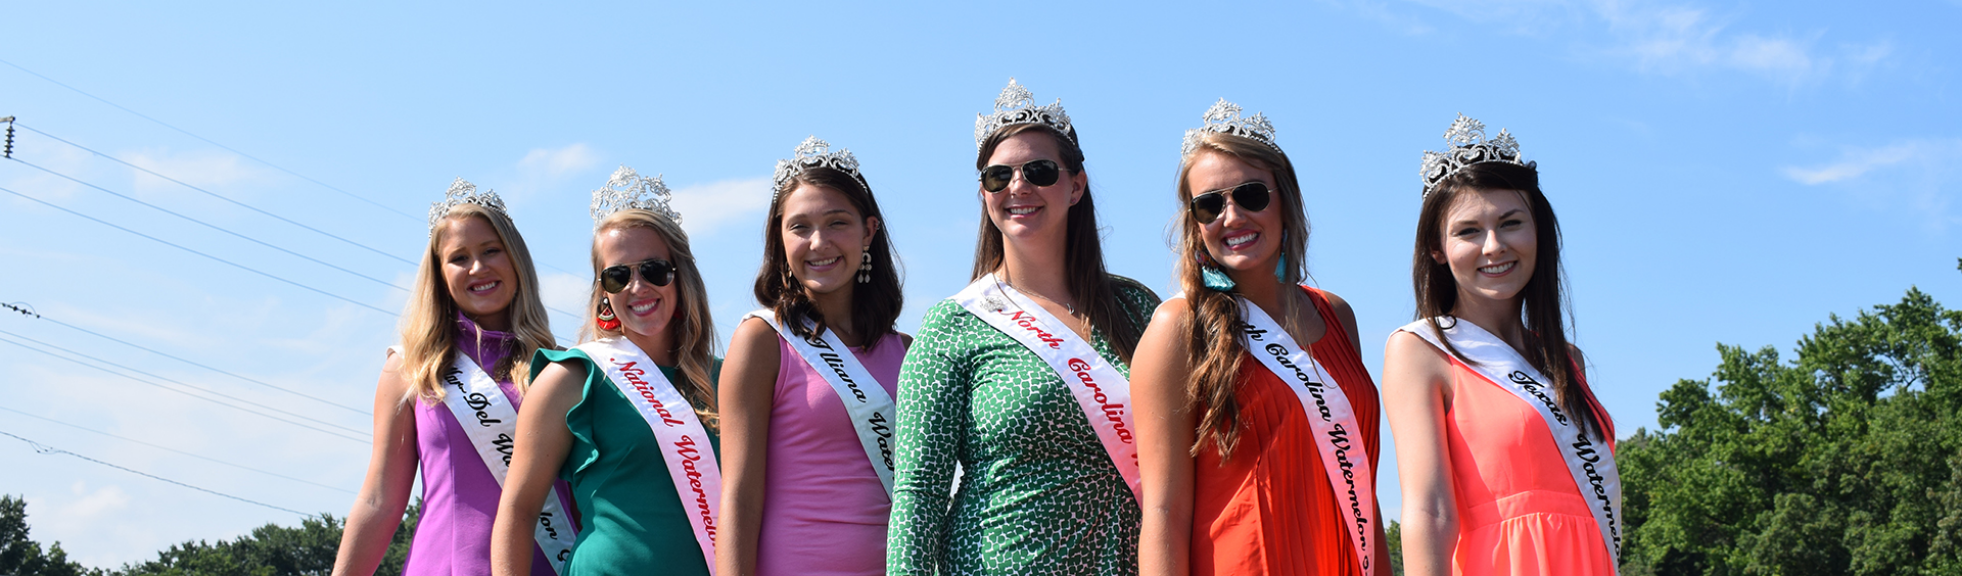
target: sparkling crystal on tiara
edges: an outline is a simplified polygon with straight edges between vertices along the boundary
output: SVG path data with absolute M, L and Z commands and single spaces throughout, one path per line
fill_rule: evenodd
M 430 234 L 433 236 L 434 231 L 455 207 L 462 204 L 475 204 L 501 213 L 505 212 L 505 207 L 500 197 L 490 190 L 478 193 L 475 185 L 459 177 L 451 185 L 446 192 L 444 200 L 432 203 L 429 213 Z
M 622 165 L 613 174 L 605 186 L 593 192 L 591 212 L 596 227 L 609 216 L 622 210 L 633 209 L 646 210 L 664 216 L 679 225 L 682 217 L 671 207 L 672 193 L 664 183 L 661 174 L 650 178 L 641 176 L 631 168 Z
M 978 114 L 975 126 L 975 138 L 978 150 L 982 147 L 989 136 L 1003 127 L 1020 124 L 1043 124 L 1065 135 L 1074 143 L 1075 137 L 1070 120 L 1060 103 L 1060 99 L 1048 106 L 1036 106 L 1032 92 L 1012 78 L 996 100 L 992 114 Z
M 1251 116 L 1241 116 L 1241 107 L 1222 98 L 1206 111 L 1203 117 L 1204 123 L 1203 127 L 1187 130 L 1184 137 L 1181 156 L 1189 156 L 1196 150 L 1204 136 L 1213 133 L 1229 134 L 1255 140 L 1279 152 L 1281 151 L 1275 141 L 1275 129 L 1269 120 L 1262 113 L 1256 113 Z
M 1486 126 L 1479 121 L 1460 114 L 1444 135 L 1448 148 L 1445 152 L 1424 151 L 1420 172 L 1423 183 L 1423 195 L 1428 197 L 1439 183 L 1467 167 L 1480 163 L 1497 162 L 1512 164 L 1531 168 L 1536 167 L 1536 163 L 1522 159 L 1518 141 L 1503 128 L 1495 138 L 1487 139 L 1485 133 Z
M 786 187 L 796 177 L 807 169 L 817 167 L 831 168 L 847 173 L 858 181 L 863 188 L 870 190 L 869 186 L 858 170 L 858 161 L 848 150 L 842 148 L 835 152 L 830 152 L 830 143 L 811 135 L 795 148 L 793 158 L 780 160 L 776 164 L 773 182 L 773 199 L 789 191 Z

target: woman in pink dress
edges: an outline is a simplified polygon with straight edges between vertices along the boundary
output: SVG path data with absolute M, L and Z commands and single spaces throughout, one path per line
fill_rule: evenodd
M 1614 426 L 1587 387 L 1581 353 L 1568 343 L 1560 266 L 1560 234 L 1554 211 L 1539 186 L 1536 164 L 1520 158 L 1518 143 L 1504 131 L 1488 141 L 1481 123 L 1461 116 L 1446 135 L 1450 150 L 1425 154 L 1424 189 L 1413 264 L 1418 320 L 1391 335 L 1386 349 L 1382 394 L 1395 439 L 1403 494 L 1402 541 L 1406 575 L 1615 575 L 1621 522 L 1619 483 L 1612 456 Z
M 798 147 L 794 158 L 779 163 L 765 231 L 763 265 L 755 284 L 755 297 L 765 306 L 737 327 L 720 379 L 723 491 L 721 524 L 716 549 L 717 573 L 727 575 L 883 575 L 892 464 L 893 401 L 899 369 L 910 339 L 892 328 L 902 305 L 901 287 L 878 204 L 849 151 L 830 152 L 828 143 L 811 137 Z

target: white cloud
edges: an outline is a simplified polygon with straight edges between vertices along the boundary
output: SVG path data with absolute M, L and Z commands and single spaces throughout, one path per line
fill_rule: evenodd
M 772 179 L 767 176 L 748 179 L 728 180 L 674 190 L 673 206 L 683 217 L 683 227 L 692 238 L 710 233 L 745 216 L 766 210 L 772 198 Z
M 261 170 L 250 166 L 242 157 L 235 154 L 208 150 L 173 152 L 163 149 L 150 149 L 122 156 L 130 163 L 185 183 L 207 189 L 255 180 L 261 176 Z M 142 194 L 189 192 L 162 178 L 138 171 L 133 171 L 135 192 Z
M 540 294 L 546 306 L 574 313 L 578 313 L 586 309 L 591 292 L 592 279 L 567 273 L 540 273 Z M 556 331 L 566 336 L 573 336 L 583 318 L 567 318 L 563 315 L 553 315 L 552 320 Z
M 1907 141 L 1873 149 L 1847 149 L 1839 160 L 1818 167 L 1806 168 L 1793 166 L 1784 168 L 1783 173 L 1794 181 L 1809 185 L 1815 185 L 1843 181 L 1860 177 L 1876 169 L 1894 165 L 1910 160 L 1924 157 L 1939 151 L 1940 145 L 1927 141 Z
M 1962 138 L 1911 139 L 1871 148 L 1850 147 L 1843 149 L 1837 160 L 1811 167 L 1789 166 L 1781 170 L 1785 176 L 1796 182 L 1810 186 L 1833 185 L 1855 193 L 1855 199 L 1876 209 L 1907 209 L 1922 217 L 1932 230 L 1940 231 L 1962 223 L 1962 215 L 1955 214 L 1952 208 L 1962 186 Z
M 575 143 L 558 149 L 535 148 L 526 154 L 518 163 L 519 171 L 532 175 L 541 175 L 554 178 L 591 168 L 598 164 L 598 157 L 589 146 L 583 143 Z

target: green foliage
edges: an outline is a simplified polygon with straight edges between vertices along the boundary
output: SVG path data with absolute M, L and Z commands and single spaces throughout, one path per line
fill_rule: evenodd
M 323 576 L 331 573 L 345 522 L 326 513 L 303 520 L 298 528 L 267 524 L 236 540 L 215 542 L 189 541 L 160 552 L 158 559 L 125 566 L 113 576 Z M 398 574 L 402 572 L 420 508 L 420 501 L 407 510 L 402 526 L 396 531 L 387 554 L 376 574 Z
M 1401 548 L 1400 523 L 1394 520 L 1389 522 L 1385 530 L 1385 540 L 1384 544 L 1389 556 L 1389 576 L 1403 576 L 1403 557 Z
M 100 571 L 86 569 L 78 563 L 68 561 L 65 553 L 58 542 L 52 544 L 44 551 L 39 544 L 30 539 L 25 509 L 26 505 L 25 499 L 7 495 L 0 495 L 0 575 L 13 576 L 99 576 Z
M 1962 423 L 1962 311 L 1946 310 L 1926 294 L 1912 288 L 1899 304 L 1878 306 L 1849 321 L 1835 316 L 1797 343 L 1796 360 L 1786 363 L 1771 346 L 1754 352 L 1719 344 L 1722 361 L 1711 380 L 1682 380 L 1661 396 L 1658 409 L 1661 432 L 1639 431 L 1619 446 L 1627 520 L 1623 573 L 1677 575 L 1962 574 Z

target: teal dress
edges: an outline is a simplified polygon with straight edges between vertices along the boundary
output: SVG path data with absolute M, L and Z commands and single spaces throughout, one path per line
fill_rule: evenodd
M 1140 517 L 1139 505 L 1065 383 L 1046 361 L 950 299 L 934 305 L 928 312 L 900 371 L 895 487 L 888 541 L 887 570 L 889 575 L 1046 574 L 1136 575 Z M 1160 300 L 1149 290 L 1131 280 L 1112 277 L 1135 326 L 1143 328 Z M 1090 339 L 1094 349 L 1128 378 L 1128 369 L 1101 332 Z M 962 471 L 957 494 L 950 496 L 957 464 Z
M 534 376 L 550 362 L 561 362 L 586 372 L 582 400 L 566 413 L 566 423 L 573 438 L 559 477 L 568 481 L 581 528 L 562 576 L 625 574 L 710 575 L 683 504 L 673 485 L 655 435 L 635 407 L 581 350 L 538 350 L 532 364 Z M 679 372 L 675 367 L 658 366 L 670 382 L 678 382 Z M 719 433 L 710 430 L 710 442 L 719 462 Z M 711 380 L 716 379 L 720 366 L 719 358 L 711 363 Z

